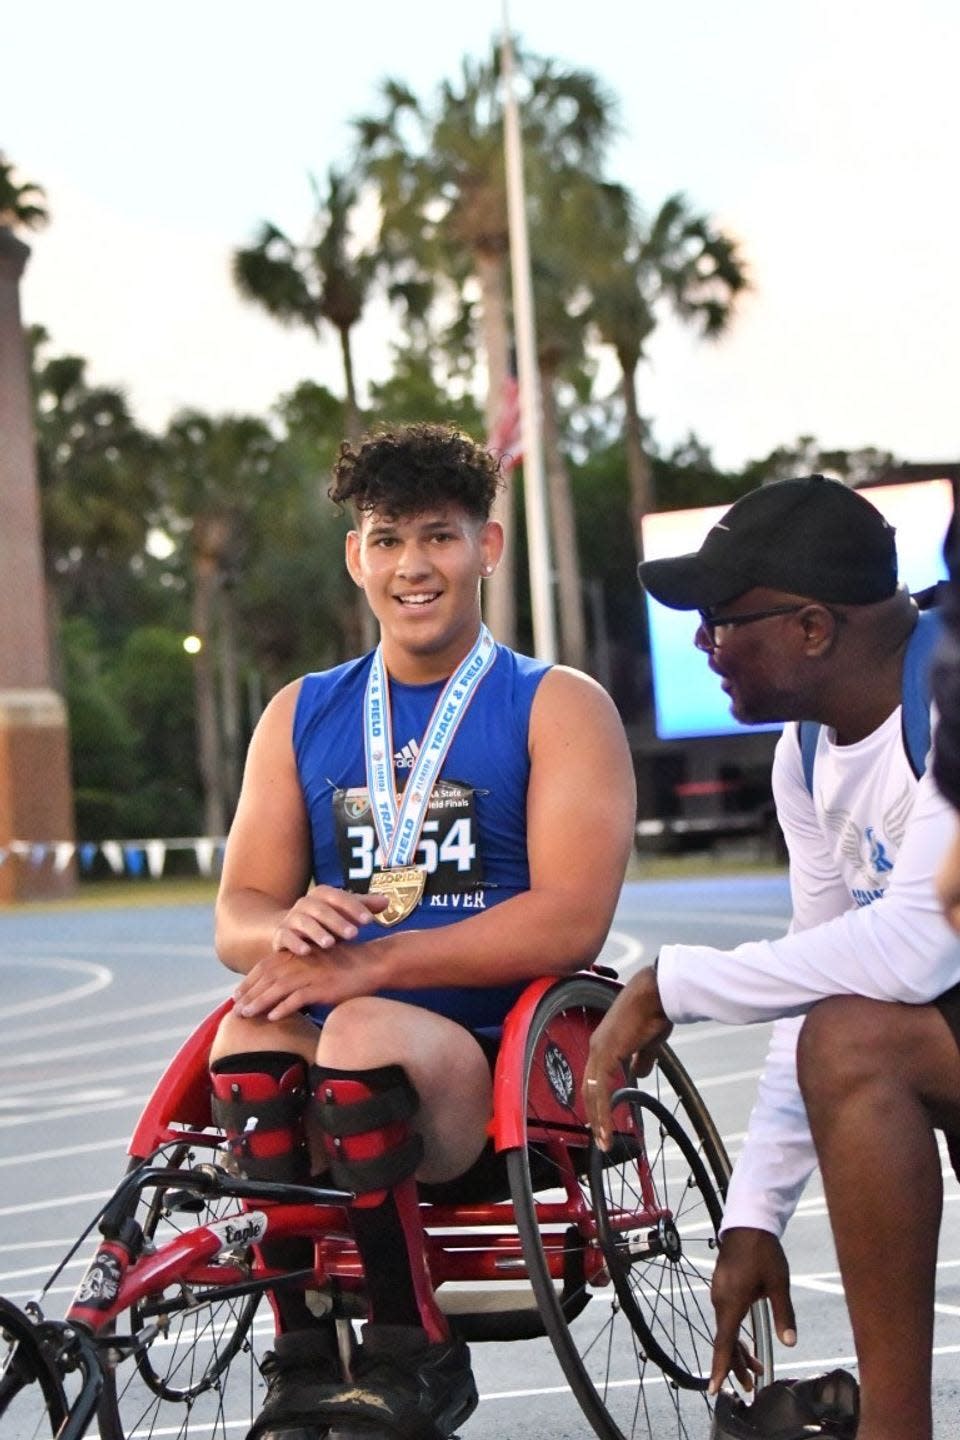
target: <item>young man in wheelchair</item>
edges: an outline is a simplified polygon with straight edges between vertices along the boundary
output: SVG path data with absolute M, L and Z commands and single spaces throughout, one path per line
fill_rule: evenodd
M 481 622 L 480 587 L 502 559 L 502 529 L 490 515 L 498 484 L 498 462 L 465 437 L 444 427 L 419 425 L 369 437 L 355 449 L 343 445 L 330 496 L 353 511 L 345 563 L 380 625 L 380 644 L 373 654 L 290 684 L 268 705 L 251 742 L 240 800 L 229 838 L 217 908 L 216 941 L 221 961 L 244 976 L 211 1053 L 214 1105 L 240 1168 L 252 1175 L 303 1179 L 320 1171 L 357 1196 L 349 1215 L 365 1273 L 368 1319 L 345 1377 L 332 1319 L 311 1315 L 301 1292 L 276 1293 L 282 1333 L 266 1366 L 269 1394 L 253 1436 L 373 1440 L 396 1436 L 447 1437 L 478 1403 L 467 1348 L 451 1336 L 424 1265 L 417 1185 L 447 1184 L 482 1162 L 492 1097 L 491 1068 L 503 1019 L 526 980 L 576 970 L 596 957 L 612 920 L 636 818 L 632 767 L 620 720 L 605 691 L 581 673 L 532 661 L 497 644 Z M 309 1266 L 312 1257 L 287 1253 L 278 1262 Z
M 654 596 L 674 608 L 701 610 L 697 638 L 741 722 L 790 721 L 778 743 L 773 770 L 774 797 L 789 852 L 793 921 L 783 939 L 745 943 L 730 953 L 703 946 L 671 945 L 624 989 L 593 1037 L 583 1093 L 600 1144 L 610 1124 L 608 1097 L 616 1060 L 635 1052 L 641 1069 L 675 1023 L 709 1018 L 734 1024 L 777 1019 L 747 1138 L 731 1182 L 712 1292 L 717 1319 L 711 1388 L 717 1391 L 731 1367 L 744 1380 L 747 1363 L 737 1344 L 739 1322 L 751 1303 L 767 1296 L 781 1341 L 796 1343 L 788 1267 L 779 1239 L 816 1159 L 820 1164 L 858 1356 L 861 1388 L 860 1440 L 930 1440 L 933 1298 L 942 1184 L 934 1127 L 960 1132 L 960 955 L 939 908 L 934 875 L 954 828 L 951 812 L 927 768 L 930 699 L 918 656 L 928 658 L 939 622 L 921 613 L 898 581 L 893 531 L 863 496 L 818 475 L 763 487 L 737 502 L 694 555 L 644 563 L 640 578 Z M 919 744 L 911 744 L 912 714 L 926 725 Z M 718 1436 L 764 1432 L 717 1427 Z

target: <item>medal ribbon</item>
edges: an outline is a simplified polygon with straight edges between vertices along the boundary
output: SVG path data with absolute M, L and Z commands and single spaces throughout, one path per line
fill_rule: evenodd
M 393 762 L 392 722 L 387 675 L 380 644 L 374 654 L 364 698 L 364 736 L 366 775 L 374 823 L 385 868 L 403 867 L 412 864 L 429 806 L 432 791 L 460 723 L 481 681 L 496 658 L 496 647 L 488 628 L 482 624 L 476 643 L 442 690 L 422 739 L 420 750 L 398 805 Z

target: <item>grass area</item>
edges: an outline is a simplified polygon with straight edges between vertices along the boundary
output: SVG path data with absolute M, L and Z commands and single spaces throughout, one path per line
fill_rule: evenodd
M 73 896 L 51 900 L 27 900 L 0 904 L 0 913 L 7 911 L 50 911 L 160 905 L 181 905 L 197 903 L 214 903 L 217 887 L 217 880 L 186 876 L 156 879 L 109 879 L 80 882 Z
M 786 874 L 786 862 L 778 859 L 769 847 L 725 846 L 718 844 L 711 849 L 693 850 L 676 854 L 638 853 L 634 851 L 628 864 L 626 880 L 633 881 L 729 876 L 745 874 Z

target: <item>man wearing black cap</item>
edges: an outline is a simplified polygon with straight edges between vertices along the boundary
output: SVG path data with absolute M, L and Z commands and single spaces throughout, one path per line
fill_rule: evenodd
M 819 1159 L 856 1343 L 863 1394 L 859 1440 L 929 1440 L 933 1294 L 942 1182 L 933 1126 L 960 1131 L 960 973 L 960 961 L 938 903 L 933 876 L 952 831 L 951 813 L 921 761 L 912 763 L 902 724 L 920 642 L 930 627 L 898 580 L 893 529 L 864 497 L 835 481 L 813 476 L 765 486 L 738 501 L 711 530 L 698 553 L 641 564 L 641 580 L 658 601 L 702 613 L 696 638 L 741 722 L 790 721 L 777 744 L 772 787 L 789 854 L 793 919 L 782 940 L 746 943 L 729 952 L 702 946 L 670 945 L 629 983 L 597 1031 L 585 1077 L 585 1099 L 600 1146 L 610 1143 L 609 1096 L 621 1063 L 635 1054 L 641 1074 L 674 1023 L 710 1019 L 736 1024 L 777 1020 L 749 1131 L 731 1183 L 713 1289 L 717 1325 L 711 1388 L 715 1393 L 730 1369 L 746 1382 L 749 1364 L 737 1345 L 738 1328 L 752 1301 L 768 1296 L 781 1342 L 795 1344 L 795 1324 L 780 1237 L 815 1161 Z

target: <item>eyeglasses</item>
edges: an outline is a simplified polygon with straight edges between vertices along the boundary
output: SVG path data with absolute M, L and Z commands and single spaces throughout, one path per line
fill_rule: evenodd
M 769 618 L 797 613 L 805 608 L 808 602 L 801 604 L 784 605 L 761 611 L 727 616 L 717 616 L 704 611 L 700 611 L 700 624 L 694 638 L 698 648 L 711 651 L 717 647 L 717 630 L 723 627 L 736 627 L 754 623 Z

